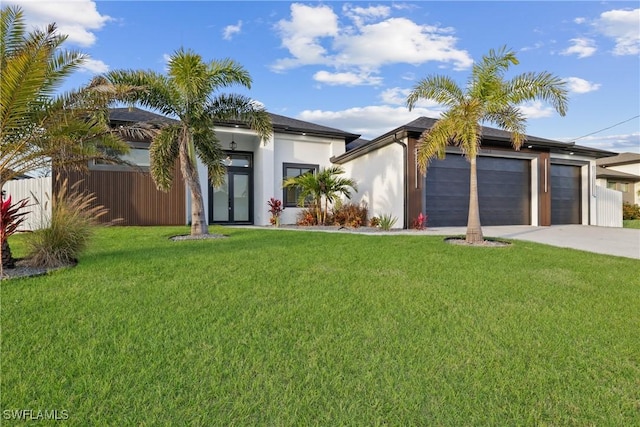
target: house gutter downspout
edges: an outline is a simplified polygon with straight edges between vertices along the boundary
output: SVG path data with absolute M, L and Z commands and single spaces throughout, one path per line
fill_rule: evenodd
M 399 144 L 403 149 L 403 191 L 404 195 L 403 210 L 403 217 L 404 215 L 403 224 L 403 229 L 409 229 L 408 212 L 409 191 L 408 184 L 408 148 L 406 144 L 400 140 L 397 139 L 397 132 L 394 132 L 393 138 L 393 142 Z

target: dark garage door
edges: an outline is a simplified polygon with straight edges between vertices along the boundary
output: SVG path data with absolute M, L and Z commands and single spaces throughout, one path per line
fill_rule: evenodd
M 477 157 L 480 216 L 482 225 L 531 225 L 530 168 L 530 160 L 493 157 Z M 444 160 L 433 160 L 428 167 L 425 186 L 425 204 L 428 226 L 466 226 L 468 217 L 469 183 L 470 165 L 466 159 L 459 155 L 448 154 Z
M 570 165 L 552 164 L 550 173 L 551 191 L 551 224 L 581 224 L 581 167 Z

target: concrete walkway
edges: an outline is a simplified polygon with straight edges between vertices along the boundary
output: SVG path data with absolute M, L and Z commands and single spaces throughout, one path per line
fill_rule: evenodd
M 597 253 L 640 259 L 640 229 L 617 228 L 577 225 L 558 225 L 547 227 L 519 226 L 483 226 L 483 232 L 485 237 L 503 238 L 529 241 L 556 246 L 577 249 Z M 424 234 L 439 235 L 464 235 L 467 227 L 443 227 L 424 230 Z M 406 229 L 407 232 L 415 232 Z
M 484 237 L 500 238 L 530 241 L 560 247 L 570 248 L 597 253 L 631 258 L 640 259 L 640 229 L 633 229 L 575 225 L 558 225 L 546 227 L 522 226 L 482 226 Z M 409 230 L 395 230 L 388 232 L 377 231 L 373 232 L 362 229 L 339 230 L 335 228 L 323 229 L 323 227 L 301 227 L 292 229 L 308 231 L 335 232 L 342 233 L 347 232 L 371 235 L 402 234 L 418 235 L 416 234 L 453 236 L 466 234 L 466 227 L 442 227 L 428 228 L 423 231 Z M 242 228 L 247 226 L 237 226 Z

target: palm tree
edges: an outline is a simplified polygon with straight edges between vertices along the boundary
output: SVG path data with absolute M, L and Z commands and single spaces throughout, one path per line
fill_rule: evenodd
M 149 170 L 158 189 L 168 191 L 172 186 L 175 162 L 178 158 L 182 175 L 191 193 L 191 235 L 209 234 L 196 160 L 196 156 L 208 167 L 209 181 L 216 186 L 224 182 L 226 170 L 223 164 L 223 152 L 213 127 L 220 122 L 234 121 L 248 124 L 265 141 L 272 136 L 272 127 L 269 115 L 261 105 L 244 96 L 228 94 L 213 95 L 216 90 L 235 84 L 250 88 L 252 81 L 249 74 L 241 65 L 229 59 L 204 62 L 200 55 L 181 48 L 172 55 L 168 63 L 168 74 L 164 75 L 152 71 L 118 70 L 108 73 L 106 77 L 111 83 L 131 85 L 142 88 L 129 100 L 181 120 L 178 124 L 165 126 L 153 139 L 150 150 L 151 165 Z
M 309 199 L 313 200 L 314 209 L 316 213 L 316 219 L 318 224 L 325 224 L 327 217 L 329 203 L 334 203 L 338 196 L 342 195 L 349 199 L 351 196 L 351 189 L 357 191 L 357 187 L 356 183 L 353 179 L 338 177 L 345 173 L 344 169 L 338 166 L 330 166 L 332 167 L 323 168 L 317 173 L 308 172 L 299 176 L 287 178 L 283 183 L 283 187 L 294 187 L 300 190 L 298 202 L 298 206 L 304 206 Z M 321 201 L 324 197 L 324 209 Z
M 344 169 L 338 166 L 332 166 L 322 170 L 318 175 L 318 180 L 320 184 L 321 193 L 325 199 L 323 219 L 322 223 L 325 224 L 327 219 L 329 203 L 333 204 L 339 196 L 343 196 L 350 200 L 351 196 L 351 190 L 357 191 L 357 185 L 355 180 L 338 176 L 345 173 Z
M 504 75 L 511 65 L 515 65 L 519 63 L 514 52 L 504 47 L 497 51 L 492 50 L 474 65 L 465 90 L 461 89 L 449 76 L 433 75 L 419 81 L 407 98 L 407 104 L 410 111 L 420 99 L 433 100 L 449 108 L 434 125 L 420 136 L 417 156 L 417 160 L 422 172 L 426 173 L 429 162 L 436 157 L 441 159 L 445 157 L 445 149 L 447 145 L 458 146 L 470 163 L 470 194 L 466 242 L 471 244 L 483 242 L 483 237 L 479 214 L 476 159 L 480 148 L 482 137 L 482 123 L 490 123 L 511 133 L 511 144 L 517 151 L 525 140 L 526 117 L 517 106 L 523 102 L 537 99 L 549 102 L 562 117 L 566 114 L 568 99 L 564 81 L 548 72 L 535 73 L 531 72 L 518 75 L 509 80 L 504 80 Z
M 121 136 L 146 136 L 154 131 L 136 127 L 119 129 L 111 129 L 108 120 L 108 107 L 112 102 L 125 96 L 134 88 L 123 86 L 115 86 L 98 77 L 82 88 L 62 94 L 57 93 L 62 83 L 87 60 L 87 56 L 77 51 L 62 50 L 61 46 L 68 37 L 58 34 L 55 24 L 50 24 L 44 30 L 37 29 L 27 33 L 23 11 L 17 7 L 4 7 L 0 13 L 0 191 L 5 182 L 17 176 L 52 167 L 61 168 L 87 169 L 89 159 L 101 159 L 112 162 L 122 162 L 117 155 L 128 152 L 129 148 Z M 11 253 L 8 243 L 3 239 L 1 252 Z
M 112 85 L 104 79 L 97 78 L 79 89 L 61 94 L 56 93 L 64 81 L 86 61 L 87 56 L 77 51 L 62 50 L 61 46 L 68 36 L 58 34 L 55 24 L 51 24 L 45 29 L 27 33 L 22 9 L 14 7 L 2 8 L 0 16 L 0 114 L 0 185 L 16 176 L 53 166 L 59 166 L 86 169 L 87 160 L 98 158 L 119 163 L 119 154 L 128 152 L 128 146 L 121 137 L 123 131 L 128 135 L 151 134 L 140 127 L 117 129 L 110 128 L 108 120 L 108 106 L 136 88 Z

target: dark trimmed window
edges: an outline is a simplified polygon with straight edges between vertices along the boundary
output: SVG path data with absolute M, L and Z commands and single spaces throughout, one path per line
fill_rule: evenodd
M 316 174 L 320 165 L 288 163 L 283 163 L 283 180 L 286 180 L 287 178 L 296 177 L 309 172 Z M 286 207 L 296 207 L 298 199 L 300 195 L 300 191 L 298 188 L 291 187 L 283 189 L 283 205 Z

